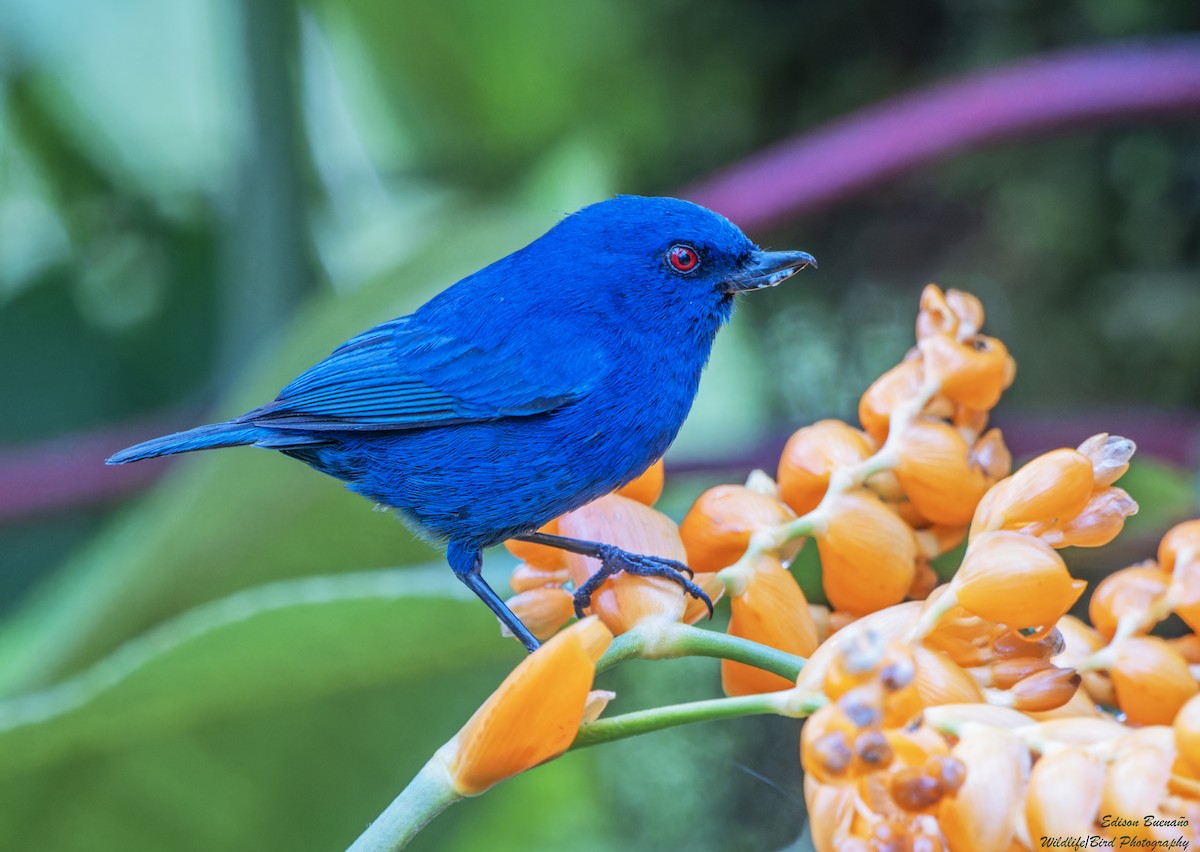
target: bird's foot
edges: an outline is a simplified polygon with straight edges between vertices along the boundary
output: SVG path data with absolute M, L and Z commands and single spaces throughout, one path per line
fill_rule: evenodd
M 583 584 L 577 588 L 574 594 L 574 607 L 577 617 L 583 618 L 587 607 L 591 605 L 591 597 L 603 582 L 618 572 L 645 577 L 662 577 L 681 586 L 685 593 L 703 602 L 708 610 L 711 619 L 714 605 L 708 595 L 690 579 L 695 574 L 690 568 L 682 563 L 666 558 L 635 554 L 610 545 L 601 545 L 596 555 L 601 561 L 601 567 Z

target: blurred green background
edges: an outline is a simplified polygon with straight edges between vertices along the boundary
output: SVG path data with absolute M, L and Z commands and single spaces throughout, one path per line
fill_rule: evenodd
M 1055 49 L 1200 30 L 1195 0 L 1097 0 L 1081 3 L 850 0 L 846 3 L 493 0 L 311 2 L 0 0 L 0 850 L 333 849 L 345 847 L 521 657 L 486 612 L 400 524 L 298 464 L 245 449 L 112 471 L 101 459 L 130 442 L 254 407 L 345 337 L 411 309 L 456 279 L 538 236 L 564 212 L 617 193 L 668 194 L 777 141 L 915 87 Z M 703 486 L 770 464 L 788 430 L 823 416 L 853 417 L 859 393 L 910 346 L 917 298 L 927 280 L 976 292 L 1020 369 L 996 416 L 1025 454 L 1106 430 L 1127 432 L 1149 450 L 1128 479 L 1144 510 L 1120 544 L 1072 563 L 1084 575 L 1148 556 L 1166 525 L 1194 512 L 1200 352 L 1200 123 L 1191 120 L 1133 122 L 1011 142 L 901 175 L 882 187 L 750 236 L 767 245 L 811 250 L 822 269 L 801 283 L 746 302 L 719 343 L 693 415 L 670 456 L 666 509 L 678 517 Z M 754 719 L 686 729 L 572 755 L 447 812 L 414 849 L 770 849 L 790 846 L 804 826 L 795 723 Z M 715 694 L 715 662 L 634 663 L 600 683 L 619 691 L 615 711 Z M 500 578 L 512 562 L 496 553 L 488 574 Z

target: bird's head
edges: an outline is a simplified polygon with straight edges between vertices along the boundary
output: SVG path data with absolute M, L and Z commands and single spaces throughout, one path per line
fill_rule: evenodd
M 586 207 L 565 219 L 543 239 L 551 239 L 556 252 L 565 252 L 592 271 L 591 280 L 600 279 L 622 301 L 653 302 L 665 310 L 702 311 L 722 320 L 729 315 L 734 294 L 776 286 L 807 266 L 817 266 L 813 256 L 801 251 L 762 251 L 725 217 L 695 204 L 671 198 L 620 196 Z

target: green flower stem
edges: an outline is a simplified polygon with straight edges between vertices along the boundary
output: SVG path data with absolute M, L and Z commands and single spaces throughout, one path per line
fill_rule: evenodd
M 806 514 L 782 525 L 777 530 L 773 531 L 775 550 L 801 537 L 812 535 L 817 525 L 816 509 Z
M 757 667 L 793 681 L 797 678 L 805 662 L 803 658 L 742 638 L 678 623 L 663 623 L 645 622 L 632 630 L 617 637 L 597 663 L 597 671 L 603 671 L 628 659 L 662 659 L 689 656 L 702 656 L 726 659 Z
M 348 849 L 347 852 L 394 852 L 403 848 L 435 817 L 462 797 L 455 791 L 439 750 L 409 784 L 371 824 Z
M 570 749 L 578 749 L 691 723 L 755 715 L 777 715 L 799 718 L 809 715 L 826 702 L 824 696 L 792 689 L 773 693 L 706 700 L 643 710 L 596 721 L 582 726 Z
M 631 630 L 615 637 L 606 651 L 596 663 L 596 672 L 600 673 L 628 660 L 641 658 L 647 639 L 638 627 Z

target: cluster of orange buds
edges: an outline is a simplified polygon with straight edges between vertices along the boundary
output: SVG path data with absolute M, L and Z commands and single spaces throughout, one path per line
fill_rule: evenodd
M 1200 799 L 1190 764 L 1200 729 L 1200 702 L 1199 698 L 1182 709 L 1174 725 L 1128 726 L 1110 717 L 1072 717 L 1038 721 L 1023 713 L 969 705 L 944 706 L 927 711 L 927 724 L 943 732 L 954 745 L 950 752 L 967 766 L 967 780 L 953 803 L 939 814 L 939 824 L 952 850 L 1033 849 L 1054 845 L 1053 838 L 1073 838 L 1081 848 L 1116 847 L 1186 848 L 1200 840 Z
M 1157 558 L 1114 572 L 1098 585 L 1090 601 L 1089 612 L 1092 624 L 1088 647 L 1079 656 L 1078 665 L 1087 672 L 1085 686 L 1097 701 L 1118 708 L 1130 722 L 1140 724 L 1170 724 L 1186 703 L 1200 692 L 1192 667 L 1200 664 L 1200 643 L 1195 634 L 1200 621 L 1200 520 L 1179 524 L 1163 536 Z M 1174 612 L 1193 632 L 1171 640 L 1149 635 L 1149 631 Z
M 1147 634 L 1166 614 L 1193 604 L 1192 568 L 1200 554 L 1200 521 L 1189 521 L 1170 530 L 1160 544 L 1157 561 L 1126 568 L 1101 583 L 1091 602 L 1093 627 L 1069 615 L 1040 622 L 1037 630 L 1015 629 L 1027 620 L 1004 613 L 1010 623 L 994 622 L 959 603 L 947 604 L 957 580 L 937 589 L 927 601 L 899 604 L 860 619 L 822 642 L 799 677 L 798 687 L 845 694 L 846 672 L 863 630 L 890 642 L 907 639 L 923 730 L 935 730 L 966 774 L 954 797 L 944 797 L 918 826 L 925 848 L 959 850 L 1038 849 L 1054 838 L 1080 838 L 1083 844 L 1185 848 L 1200 841 L 1200 661 L 1195 634 L 1167 641 Z M 802 734 L 802 757 L 817 849 L 916 848 L 915 844 L 888 847 L 882 838 L 865 837 L 864 819 L 887 824 L 883 837 L 901 836 L 891 815 L 894 802 L 829 789 L 841 764 L 854 771 L 855 742 L 831 703 L 805 723 L 821 725 Z M 998 534 L 1026 536 L 1039 542 L 1047 530 L 1070 528 L 1071 516 L 1065 512 L 1051 525 L 989 495 L 980 507 L 979 540 Z M 1040 607 L 1042 594 L 1076 595 L 1021 573 L 1015 556 L 1009 579 L 1030 598 L 1029 607 Z M 1031 503 L 1059 498 L 1026 490 L 1004 488 L 1012 500 L 1020 492 Z M 1085 448 L 1114 447 L 1120 440 L 1106 437 L 1085 442 Z M 1105 465 L 1093 465 L 1094 490 L 1112 487 L 1097 470 Z M 1060 450 L 1029 463 L 1035 472 L 1047 459 L 1062 459 Z M 1116 459 L 1112 453 L 1084 453 L 1086 457 Z
M 960 608 L 951 612 L 925 640 L 914 645 L 920 666 L 919 691 L 926 706 L 979 702 L 1001 707 L 1010 707 L 1036 715 L 1059 715 L 1057 711 L 1076 712 L 1072 704 L 1082 677 L 1061 659 L 1066 646 L 1063 634 L 1056 628 L 1037 638 L 972 615 Z
M 831 604 L 859 615 L 897 602 L 905 596 L 924 597 L 936 582 L 928 561 L 960 544 L 980 499 L 994 483 L 1009 473 L 1012 460 L 999 430 L 987 430 L 988 415 L 1015 376 L 1015 363 L 1000 340 L 980 334 L 985 314 L 977 297 L 929 284 L 922 295 L 916 325 L 917 346 L 903 360 L 873 383 L 860 399 L 859 416 L 865 435 L 880 446 L 863 486 L 903 519 L 912 532 L 913 544 L 905 541 L 905 530 L 889 522 L 890 536 L 869 552 L 850 552 L 838 541 L 847 539 L 840 516 L 842 500 L 833 503 L 824 522 L 834 541 L 819 547 L 823 568 L 828 561 L 835 567 L 824 580 Z M 883 553 L 888 596 L 864 593 L 876 584 L 877 573 L 860 576 L 836 570 L 847 562 L 859 564 L 865 559 L 878 564 Z M 861 500 L 848 508 L 860 510 L 850 517 L 865 521 Z M 781 464 L 780 482 L 794 475 Z M 908 586 L 901 590 L 905 577 L 912 577 Z
M 985 431 L 989 411 L 1014 377 L 1013 361 L 1000 341 L 979 334 L 984 312 L 978 300 L 966 293 L 927 286 L 917 321 L 917 345 L 901 364 L 884 374 L 863 396 L 859 410 L 862 430 L 833 419 L 806 426 L 791 436 L 779 461 L 777 485 L 761 474 L 748 486 L 717 486 L 699 497 L 680 526 L 684 545 L 693 568 L 720 571 L 733 600 L 765 558 L 786 565 L 806 535 L 814 538 L 819 553 L 825 597 L 842 618 L 863 616 L 910 598 L 924 598 L 937 582 L 929 561 L 962 542 L 976 506 L 989 487 L 1009 472 L 1012 460 L 998 430 Z
M 880 635 L 868 629 L 850 628 L 823 674 L 823 691 L 831 701 L 811 716 L 803 728 L 800 747 L 814 841 L 817 848 L 847 850 L 943 849 L 936 815 L 944 802 L 955 796 L 967 777 L 964 764 L 952 755 L 942 735 L 918 722 L 922 708 L 916 685 L 916 664 L 911 650 L 900 643 L 886 643 Z
M 796 518 L 793 512 L 774 495 L 774 483 L 764 476 L 752 476 L 747 485 L 721 485 L 702 493 L 683 520 L 679 528 L 690 566 L 699 572 L 718 577 L 729 597 L 731 614 L 727 633 L 807 658 L 817 647 L 820 633 L 804 594 L 785 564 L 780 549 L 768 549 L 744 561 L 753 535 L 767 533 Z M 770 692 L 789 688 L 794 685 L 782 677 L 745 664 L 724 660 L 722 664 L 722 685 L 727 696 Z M 796 547 L 781 549 L 790 556 Z
M 1057 549 L 1069 546 L 1097 546 L 1107 543 L 1121 530 L 1127 517 L 1136 512 L 1137 506 L 1125 491 L 1111 484 L 1125 472 L 1135 447 L 1128 439 L 1101 434 L 1088 439 L 1077 450 L 1061 449 L 1041 455 L 989 490 L 980 503 L 971 526 L 969 543 L 961 565 L 937 602 L 930 601 L 916 635 L 921 638 L 955 605 L 982 619 L 1016 629 L 1050 630 L 1078 599 L 1087 584 L 1072 577 Z
M 821 562 L 824 593 L 835 613 L 827 620 L 837 625 L 888 607 L 908 598 L 924 598 L 937 582 L 929 561 L 962 543 L 976 506 L 989 487 L 1009 472 L 1012 460 L 998 430 L 985 431 L 988 412 L 1014 377 L 1013 361 L 1000 341 L 979 334 L 984 312 L 978 300 L 966 293 L 927 286 L 917 321 L 917 348 L 866 392 L 859 409 L 863 430 L 837 420 L 819 421 L 792 434 L 780 459 L 777 482 L 758 471 L 743 485 L 721 485 L 702 493 L 684 517 L 679 530 L 689 566 L 707 576 L 714 572 L 724 585 L 732 610 L 729 632 L 806 658 L 816 646 L 820 631 L 801 589 L 785 569 L 809 535 L 815 542 Z M 727 661 L 722 672 L 726 694 L 773 691 L 787 687 L 782 678 Z
M 676 522 L 653 508 L 663 489 L 663 466 L 660 460 L 639 477 L 621 489 L 558 518 L 539 531 L 585 541 L 604 542 L 633 553 L 661 557 L 681 562 L 687 558 Z M 582 586 L 601 566 L 597 559 L 542 545 L 513 540 L 506 542 L 507 549 L 521 561 L 509 580 L 515 594 L 506 604 L 539 639 L 546 639 L 574 617 L 573 596 L 564 585 Z M 686 597 L 680 586 L 662 577 L 645 577 L 618 573 L 602 583 L 593 595 L 589 612 L 598 616 L 616 636 L 649 619 L 693 623 L 708 613 L 702 601 Z M 714 574 L 699 573 L 693 579 L 715 601 L 724 589 Z

